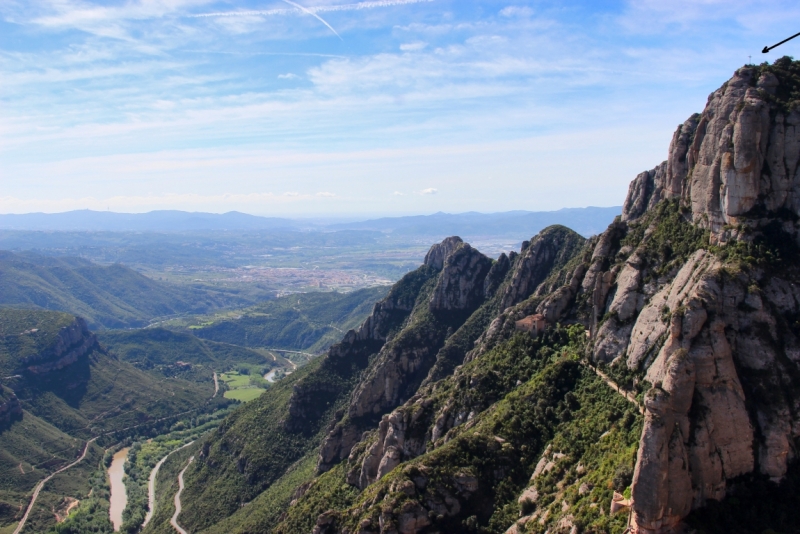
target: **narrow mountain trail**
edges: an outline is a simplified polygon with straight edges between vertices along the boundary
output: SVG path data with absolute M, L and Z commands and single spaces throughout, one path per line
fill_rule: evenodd
M 590 369 L 608 385 L 615 391 L 621 395 L 627 400 L 632 403 L 635 404 L 639 412 L 643 415 L 645 414 L 645 409 L 639 402 L 635 395 L 631 392 L 622 388 L 612 380 L 609 376 L 590 364 L 585 364 Z
M 39 495 L 45 484 L 57 475 L 67 470 L 81 462 L 86 456 L 89 446 L 98 438 L 96 437 L 87 441 L 82 454 L 79 458 L 72 463 L 56 471 L 38 483 L 35 489 L 31 500 L 22 519 L 20 521 L 13 533 L 14 534 L 19 534 L 24 528 L 30 513 Z
M 214 393 L 211 398 L 215 398 L 217 395 L 219 390 L 218 377 L 217 373 L 215 372 L 214 371 L 213 377 L 215 389 Z
M 180 496 L 185 487 L 184 480 L 184 474 L 193 461 L 195 456 L 191 456 L 185 468 L 178 474 L 179 489 L 174 498 L 175 512 L 171 518 L 170 523 L 179 534 L 190 534 L 180 526 L 177 520 L 181 512 L 181 503 Z
M 156 465 L 151 472 L 148 481 L 148 510 L 141 528 L 145 527 L 153 517 L 155 511 L 156 501 L 155 486 L 158 473 L 161 467 L 168 458 L 173 454 L 195 443 L 195 441 L 192 441 L 166 454 Z

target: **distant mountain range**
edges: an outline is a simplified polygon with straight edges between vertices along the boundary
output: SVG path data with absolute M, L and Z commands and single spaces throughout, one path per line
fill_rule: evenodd
M 515 211 L 488 214 L 476 212 L 450 214 L 441 212 L 431 215 L 391 217 L 344 223 L 322 223 L 284 218 L 255 216 L 237 212 L 220 214 L 166 210 L 135 214 L 81 210 L 53 214 L 37 213 L 0 215 L 0 229 L 38 231 L 184 232 L 207 230 L 222 230 L 235 231 L 316 229 L 322 231 L 357 230 L 370 230 L 402 236 L 442 236 L 451 235 L 474 236 L 495 236 L 528 238 L 547 226 L 558 224 L 566 226 L 585 236 L 601 233 L 617 214 L 621 214 L 621 206 L 609 207 L 568 208 L 547 212 Z
M 555 211 L 543 212 L 517 211 L 490 213 L 469 212 L 458 214 L 450 214 L 441 212 L 425 216 L 390 217 L 351 223 L 328 225 L 329 230 L 370 230 L 400 235 L 441 236 L 457 235 L 474 237 L 487 236 L 523 236 L 527 238 L 550 225 L 559 224 L 567 227 L 584 236 L 588 236 L 600 233 L 621 213 L 621 206 L 607 207 L 567 208 Z

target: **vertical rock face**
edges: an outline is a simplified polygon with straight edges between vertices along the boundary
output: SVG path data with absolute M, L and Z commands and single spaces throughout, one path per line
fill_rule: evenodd
M 430 300 L 429 307 L 430 311 L 472 311 L 482 302 L 485 296 L 484 283 L 492 265 L 492 261 L 469 245 L 464 243 L 449 252 L 443 265 L 442 272 Z M 447 240 L 441 245 L 434 245 L 440 248 Z
M 84 319 L 76 317 L 75 321 L 71 324 L 62 328 L 57 334 L 54 344 L 47 350 L 29 357 L 25 361 L 22 371 L 33 374 L 43 374 L 69 366 L 90 352 L 97 343 L 96 336 L 90 332 Z
M 595 307 L 608 316 L 593 336 L 591 355 L 597 362 L 624 360 L 629 368 L 645 371 L 645 379 L 653 386 L 646 398 L 646 417 L 633 481 L 634 520 L 640 533 L 668 533 L 692 510 L 725 496 L 731 479 L 755 471 L 780 481 L 797 452 L 794 446 L 800 436 L 800 364 L 796 312 L 800 307 L 800 272 L 793 261 L 755 269 L 730 269 L 714 255 L 701 248 L 679 267 L 656 278 L 643 261 L 644 249 L 628 251 L 615 247 L 610 228 L 598 243 L 593 264 L 583 283 L 583 291 L 593 291 Z M 790 251 L 798 241 L 800 139 L 796 132 L 800 111 L 787 111 L 779 97 L 793 90 L 771 72 L 744 67 L 710 97 L 705 110 L 680 126 L 673 137 L 667 161 L 634 179 L 624 205 L 622 221 L 635 223 L 663 199 L 675 199 L 693 224 L 709 230 L 711 244 L 767 239 Z M 609 269 L 617 253 L 628 258 Z M 644 241 L 657 227 L 646 230 Z
M 640 174 L 631 184 L 623 210 L 622 221 L 635 219 L 663 199 L 678 198 L 691 210 L 692 221 L 711 230 L 713 243 L 724 242 L 737 237 L 736 231 L 725 227 L 742 224 L 757 228 L 770 221 L 769 213 L 776 214 L 783 209 L 800 216 L 800 176 L 797 171 L 800 158 L 800 110 L 785 105 L 779 98 L 781 91 L 792 91 L 771 72 L 762 72 L 756 67 L 743 67 L 727 82 L 711 95 L 703 113 L 692 117 L 678 128 L 671 143 L 667 161 L 650 171 Z M 796 238 L 798 232 L 796 222 L 786 229 Z

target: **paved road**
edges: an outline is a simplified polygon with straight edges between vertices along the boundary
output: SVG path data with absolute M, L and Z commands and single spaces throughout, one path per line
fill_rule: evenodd
M 156 502 L 155 486 L 157 475 L 163 463 L 167 460 L 169 456 L 193 444 L 196 441 L 192 441 L 170 452 L 159 461 L 151 472 L 148 483 L 149 501 L 149 508 L 147 512 L 141 528 L 144 528 L 152 518 L 155 510 Z
M 45 484 L 55 476 L 65 471 L 81 462 L 85 457 L 92 442 L 93 442 L 98 438 L 96 437 L 88 441 L 87 442 L 81 455 L 77 460 L 53 473 L 41 481 L 36 487 L 30 502 L 23 517 L 12 534 L 19 534 L 24 528 L 30 513 L 39 495 Z
M 170 523 L 179 534 L 190 534 L 179 525 L 177 519 L 181 512 L 181 504 L 180 497 L 184 487 L 184 474 L 193 461 L 195 456 L 191 456 L 186 466 L 179 474 L 178 479 L 179 485 L 179 489 L 174 498 L 175 512 L 170 521 Z

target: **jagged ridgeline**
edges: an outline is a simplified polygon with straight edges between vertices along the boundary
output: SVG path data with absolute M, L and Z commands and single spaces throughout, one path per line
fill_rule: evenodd
M 520 252 L 491 260 L 454 236 L 432 247 L 421 267 L 398 282 L 364 323 L 318 359 L 235 412 L 203 444 L 186 477 L 181 523 L 192 533 L 447 533 L 451 532 L 620 533 L 627 529 L 648 534 L 675 532 L 687 526 L 699 532 L 797 532 L 800 521 L 797 450 L 800 431 L 800 279 L 798 249 L 800 234 L 800 65 L 785 57 L 772 65 L 744 67 L 710 97 L 704 113 L 690 117 L 675 133 L 665 162 L 632 181 L 622 214 L 604 233 L 586 240 L 564 227 L 550 227 L 524 244 Z M 530 333 L 519 321 L 535 313 L 545 332 Z

